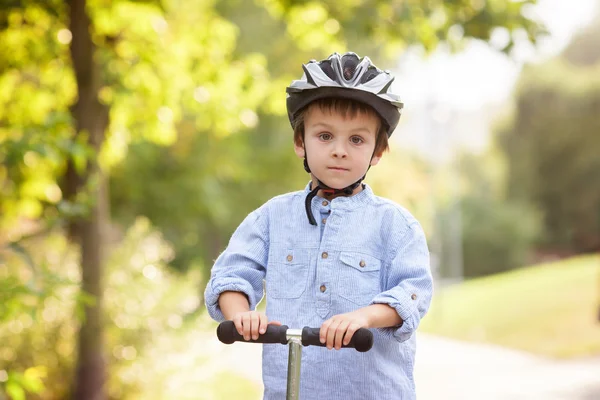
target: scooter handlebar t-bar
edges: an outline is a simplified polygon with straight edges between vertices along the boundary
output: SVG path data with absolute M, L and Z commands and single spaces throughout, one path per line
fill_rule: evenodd
M 235 342 L 260 343 L 272 343 L 287 344 L 291 338 L 288 331 L 288 327 L 284 325 L 280 326 L 272 325 L 268 325 L 265 333 L 260 335 L 257 340 L 244 340 L 243 336 L 238 333 L 233 321 L 225 321 L 220 323 L 217 329 L 217 336 L 220 341 L 225 344 L 231 344 Z M 360 352 L 365 352 L 371 349 L 373 345 L 373 336 L 372 332 L 365 328 L 360 328 L 354 334 L 348 345 L 343 345 L 344 348 L 354 348 Z M 320 342 L 319 337 L 320 328 L 316 328 L 304 327 L 301 332 L 301 341 L 303 346 L 317 346 L 326 347 Z

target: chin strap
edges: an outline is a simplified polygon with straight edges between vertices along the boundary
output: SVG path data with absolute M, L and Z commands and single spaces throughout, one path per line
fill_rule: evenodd
M 320 180 L 316 179 L 317 183 L 316 187 L 308 194 L 305 200 L 305 207 L 308 219 L 310 224 L 316 226 L 317 224 L 312 212 L 312 208 L 311 206 L 312 200 L 317 194 L 319 190 L 323 190 L 324 194 L 333 195 L 339 194 L 341 193 L 348 196 L 352 194 L 365 178 L 366 174 L 361 179 L 357 181 L 353 184 L 342 189 L 334 189 L 329 187 L 321 182 Z

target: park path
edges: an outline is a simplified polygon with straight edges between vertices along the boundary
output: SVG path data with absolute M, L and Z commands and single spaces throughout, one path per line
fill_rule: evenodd
M 600 400 L 600 357 L 582 360 L 558 361 L 496 346 L 461 342 L 445 338 L 419 334 L 415 372 L 418 400 L 436 399 L 455 400 Z

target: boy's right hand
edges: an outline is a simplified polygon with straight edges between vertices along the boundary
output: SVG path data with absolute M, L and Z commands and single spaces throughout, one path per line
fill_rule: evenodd
M 282 326 L 281 322 L 277 321 L 268 321 L 266 314 L 262 312 L 252 311 L 234 313 L 232 320 L 239 334 L 243 336 L 246 341 L 251 340 L 257 340 L 259 335 L 265 333 L 268 325 Z

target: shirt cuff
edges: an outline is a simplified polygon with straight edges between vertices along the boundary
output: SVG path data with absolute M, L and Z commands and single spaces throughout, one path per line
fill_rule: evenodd
M 379 329 L 383 336 L 403 342 L 409 339 L 418 326 L 420 321 L 420 315 L 418 311 L 418 298 L 417 293 L 408 293 L 403 287 L 396 287 L 378 295 L 371 301 L 371 304 L 385 304 L 395 309 L 402 320 L 402 322 L 399 326 Z
M 205 303 L 209 314 L 216 322 L 223 322 L 225 318 L 219 306 L 218 301 L 219 297 L 223 292 L 228 291 L 240 292 L 246 295 L 249 301 L 250 306 L 250 310 L 254 310 L 256 308 L 257 302 L 255 298 L 253 289 L 249 282 L 243 280 L 231 279 L 221 280 L 217 282 L 213 281 L 210 281 L 205 290 Z

